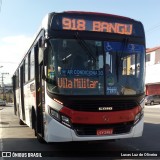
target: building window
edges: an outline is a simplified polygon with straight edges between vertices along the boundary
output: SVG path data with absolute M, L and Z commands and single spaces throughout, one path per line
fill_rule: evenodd
M 149 62 L 150 60 L 150 54 L 147 54 L 146 57 L 146 62 Z

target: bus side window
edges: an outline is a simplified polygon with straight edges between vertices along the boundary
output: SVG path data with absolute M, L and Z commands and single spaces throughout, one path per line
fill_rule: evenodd
M 24 79 L 25 83 L 28 82 L 28 77 L 29 79 L 28 74 L 28 55 L 25 60 L 25 81 Z
M 48 62 L 47 65 L 48 63 L 47 70 L 47 77 L 50 79 L 54 79 L 55 77 L 55 57 L 51 47 L 49 47 L 48 52 L 49 52 L 48 56 L 49 54 L 48 58 Z
M 30 61 L 29 64 L 30 68 L 29 66 L 30 70 L 29 74 L 30 72 L 30 74 L 29 78 L 30 76 L 30 79 L 33 79 L 35 74 L 35 68 L 34 70 L 35 63 L 34 52 L 34 48 L 33 48 L 29 56 L 30 57 L 29 60 Z
M 16 88 L 19 88 L 19 70 L 17 70 L 16 73 Z

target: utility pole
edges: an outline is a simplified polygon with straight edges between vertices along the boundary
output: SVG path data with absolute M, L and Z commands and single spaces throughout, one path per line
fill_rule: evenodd
M 0 66 L 1 69 L 3 66 Z M 2 84 L 1 87 L 2 89 Z M 0 76 L 0 78 L 1 78 L 1 77 Z
M 1 76 L 0 78 L 2 78 L 2 83 L 3 95 L 3 100 L 5 100 L 6 99 L 5 94 L 5 89 L 4 91 L 5 88 L 3 81 L 4 83 L 4 77 L 5 79 L 4 75 L 10 74 L 8 73 L 1 73 L 2 77 Z

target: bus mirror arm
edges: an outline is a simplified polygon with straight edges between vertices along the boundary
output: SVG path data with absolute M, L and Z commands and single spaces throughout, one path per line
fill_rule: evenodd
M 57 86 L 57 82 L 53 79 L 48 79 L 50 78 L 45 77 L 45 80 L 46 82 L 55 86 Z
M 45 74 L 45 67 L 47 63 L 46 52 L 46 48 L 43 53 L 43 59 L 42 66 L 43 64 L 42 71 L 42 79 L 44 80 L 48 79 L 47 78 Z
M 46 57 L 47 53 L 47 49 L 45 49 L 43 55 L 43 66 L 46 66 L 47 64 L 47 55 Z
M 43 65 L 42 74 L 42 79 L 46 81 L 47 78 L 45 74 L 44 66 Z

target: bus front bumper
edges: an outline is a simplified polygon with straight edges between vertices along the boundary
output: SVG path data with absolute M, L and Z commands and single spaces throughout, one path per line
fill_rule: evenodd
M 90 135 L 91 136 L 85 135 L 81 136 L 76 134 L 75 131 L 69 128 L 55 120 L 56 119 L 51 118 L 48 124 L 48 125 L 45 126 L 44 138 L 46 142 L 63 142 L 80 141 L 90 141 L 107 140 L 111 140 L 127 138 L 138 137 L 142 136 L 143 131 L 144 119 L 145 118 L 141 118 L 141 120 L 134 126 L 132 128 L 130 131 L 131 132 L 120 134 L 104 135 L 100 136 Z

